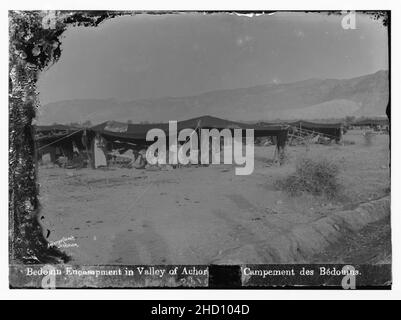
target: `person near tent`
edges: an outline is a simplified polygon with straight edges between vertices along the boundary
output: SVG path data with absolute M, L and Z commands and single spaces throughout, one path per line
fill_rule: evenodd
M 143 149 L 139 151 L 135 160 L 133 161 L 132 166 L 133 168 L 138 169 L 144 169 L 147 163 L 146 160 L 145 153 L 146 155 L 146 150 L 143 150 Z
M 98 134 L 95 136 L 94 143 L 94 167 L 97 168 L 102 167 L 106 167 L 107 165 L 107 161 L 106 156 L 104 150 L 105 142 L 103 138 Z

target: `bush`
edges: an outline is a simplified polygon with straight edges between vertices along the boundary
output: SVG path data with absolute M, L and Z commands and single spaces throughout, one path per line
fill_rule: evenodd
M 298 196 L 305 192 L 315 195 L 323 195 L 330 199 L 338 197 L 340 186 L 337 180 L 339 169 L 337 165 L 325 159 L 318 159 L 302 158 L 297 163 L 295 173 L 294 173 L 283 179 L 276 181 L 275 185 L 278 189 L 283 190 L 292 196 Z

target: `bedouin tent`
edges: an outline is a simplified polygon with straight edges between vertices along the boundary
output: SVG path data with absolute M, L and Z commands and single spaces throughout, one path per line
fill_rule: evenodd
M 320 123 L 300 120 L 298 121 L 288 123 L 291 127 L 299 129 L 323 134 L 323 135 L 327 136 L 332 139 L 335 139 L 337 143 L 341 140 L 343 128 L 343 124 L 341 123 Z
M 278 144 L 280 147 L 285 145 L 288 132 L 288 126 L 279 124 L 272 125 L 254 124 L 249 124 L 231 121 L 210 116 L 202 116 L 199 117 L 177 122 L 177 132 L 187 128 L 196 130 L 200 128 L 209 129 L 215 128 L 219 130 L 228 129 L 232 130 L 235 129 L 254 129 L 254 137 L 273 136 L 278 138 Z M 107 139 L 117 139 L 135 141 L 143 143 L 146 139 L 147 132 L 152 129 L 157 128 L 163 130 L 168 137 L 169 127 L 169 123 L 139 124 L 122 123 L 114 121 L 107 121 L 98 125 L 91 127 L 90 130 L 103 136 Z
M 282 153 L 287 139 L 289 125 L 274 124 L 276 125 L 249 124 L 227 120 L 207 115 L 177 122 L 177 130 L 178 132 L 184 129 L 191 129 L 195 130 L 200 129 L 217 129 L 219 130 L 228 129 L 232 130 L 237 129 L 243 129 L 243 136 L 245 136 L 245 129 L 253 129 L 255 137 L 271 136 L 276 138 L 276 143 L 279 153 Z M 92 127 L 88 130 L 93 131 L 92 136 L 98 134 L 110 141 L 121 141 L 132 142 L 142 146 L 148 145 L 154 143 L 150 141 L 146 142 L 146 136 L 149 130 L 157 128 L 164 131 L 168 140 L 169 128 L 169 123 L 138 124 L 124 123 L 113 121 L 107 121 Z
M 84 142 L 82 141 L 82 137 L 84 129 L 58 124 L 53 125 L 39 125 L 33 126 L 36 150 L 38 159 L 41 159 L 43 155 L 49 154 L 49 160 L 54 163 L 56 160 L 57 156 L 61 155 L 71 159 L 74 152 L 74 147 L 80 149 L 84 149 Z
M 388 126 L 389 124 L 389 120 L 386 118 L 380 118 L 382 119 L 374 118 L 366 118 L 368 119 L 363 119 L 359 121 L 354 122 L 353 125 L 356 126 L 365 126 L 369 127 L 380 126 Z

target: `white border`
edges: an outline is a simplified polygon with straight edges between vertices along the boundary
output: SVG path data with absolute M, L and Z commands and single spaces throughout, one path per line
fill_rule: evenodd
M 400 148 L 401 128 L 396 126 L 400 119 L 400 63 L 397 57 L 401 57 L 400 42 L 401 7 L 399 1 L 383 0 L 379 1 L 363 0 L 352 1 L 340 0 L 320 1 L 316 0 L 294 1 L 273 0 L 269 1 L 223 1 L 202 0 L 197 2 L 181 1 L 152 1 L 136 0 L 136 2 L 115 0 L 104 3 L 94 0 L 89 1 L 77 0 L 58 2 L 48 0 L 44 1 L 36 1 L 21 0 L 2 2 L 1 19 L 1 44 L 3 48 L 1 52 L 1 86 L 3 90 L 0 120 L 0 145 L 4 155 L 0 158 L 1 176 L 1 204 L 0 221 L 1 231 L 0 254 L 0 298 L 5 299 L 190 299 L 194 300 L 207 299 L 222 299 L 226 300 L 241 299 L 354 299 L 401 299 L 400 275 L 401 265 L 401 229 L 401 204 L 398 194 L 400 190 L 401 170 L 397 165 L 401 163 Z M 28 290 L 8 290 L 8 164 L 6 154 L 8 155 L 8 26 L 7 10 L 47 10 L 51 9 L 80 10 L 90 9 L 95 10 L 107 9 L 116 10 L 281 10 L 392 10 L 392 59 L 391 63 L 392 87 L 392 207 L 393 273 L 393 289 L 389 291 L 369 291 L 279 290 L 104 290 Z

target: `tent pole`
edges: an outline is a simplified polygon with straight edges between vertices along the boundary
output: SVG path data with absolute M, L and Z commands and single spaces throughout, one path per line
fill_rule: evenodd
M 87 154 L 88 166 L 89 164 L 92 168 L 92 163 L 91 158 L 89 154 L 88 145 L 88 138 L 86 128 L 84 131 L 85 138 L 86 136 L 85 141 L 85 146 Z

